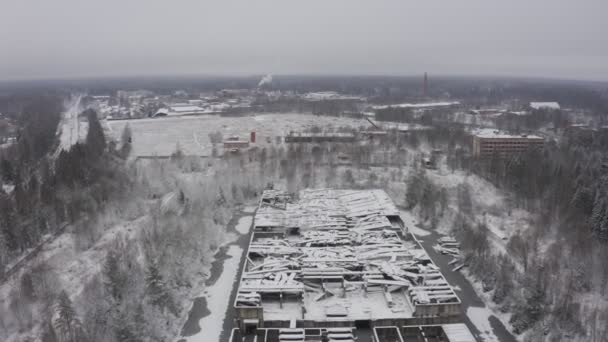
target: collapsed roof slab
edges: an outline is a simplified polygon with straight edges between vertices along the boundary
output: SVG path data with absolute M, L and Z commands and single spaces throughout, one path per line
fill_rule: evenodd
M 413 236 L 409 234 L 399 215 L 399 211 L 386 193 L 381 190 L 350 190 L 316 189 L 301 191 L 296 197 L 278 190 L 264 191 L 254 222 L 254 229 L 235 304 L 237 320 L 240 324 L 256 322 L 257 327 L 285 327 L 294 322 L 300 327 L 352 326 L 357 321 L 414 323 L 420 318 L 429 323 L 434 317 L 440 321 L 460 314 L 460 301 L 448 283 Z

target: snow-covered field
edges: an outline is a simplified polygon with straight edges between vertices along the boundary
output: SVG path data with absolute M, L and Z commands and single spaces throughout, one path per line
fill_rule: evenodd
M 237 135 L 240 139 L 248 140 L 251 132 L 256 131 L 256 146 L 265 146 L 269 145 L 268 138 L 273 144 L 276 136 L 283 136 L 292 131 L 301 131 L 314 126 L 319 126 L 327 130 L 343 127 L 368 127 L 370 123 L 365 120 L 339 117 L 317 116 L 310 114 L 290 114 L 272 114 L 254 115 L 242 117 L 224 117 L 208 115 L 172 117 L 130 120 L 108 121 L 109 132 L 115 140 L 120 140 L 123 129 L 128 124 L 132 131 L 133 148 L 131 154 L 133 156 L 168 156 L 175 152 L 177 145 L 186 155 L 194 155 L 207 156 L 212 154 L 212 145 L 209 137 L 210 133 L 220 132 L 226 138 Z

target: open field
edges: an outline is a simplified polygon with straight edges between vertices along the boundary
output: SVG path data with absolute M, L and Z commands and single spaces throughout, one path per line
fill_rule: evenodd
M 208 156 L 212 154 L 212 144 L 209 137 L 210 133 L 221 132 L 224 138 L 235 136 L 247 140 L 251 131 L 256 131 L 257 145 L 261 147 L 269 145 L 268 139 L 273 144 L 276 136 L 283 136 L 292 131 L 301 131 L 314 126 L 319 126 L 326 130 L 332 130 L 341 127 L 369 127 L 367 120 L 337 117 L 317 116 L 310 114 L 265 114 L 241 117 L 199 116 L 190 116 L 111 121 L 106 122 L 110 129 L 110 134 L 118 141 L 126 124 L 131 127 L 133 138 L 133 149 L 131 153 L 132 157 L 147 156 L 169 156 L 175 151 L 178 144 L 184 154 L 191 155 Z M 218 145 L 218 152 L 221 153 L 222 147 Z

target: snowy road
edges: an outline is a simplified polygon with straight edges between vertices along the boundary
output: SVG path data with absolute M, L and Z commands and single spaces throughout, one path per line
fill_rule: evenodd
M 200 295 L 206 299 L 206 309 L 209 313 L 198 321 L 199 332 L 188 337 L 182 339 L 189 342 L 196 342 L 219 341 L 223 329 L 224 313 L 230 308 L 230 292 L 234 284 L 238 282 L 238 276 L 239 264 L 243 253 L 243 249 L 235 245 L 229 246 L 225 255 L 226 258 L 223 263 L 223 269 L 220 276 L 214 284 L 205 289 L 205 291 Z
M 239 282 L 239 278 L 249 240 L 253 217 L 250 213 L 245 212 L 232 218 L 227 228 L 227 233 L 238 233 L 238 238 L 220 249 L 216 254 L 211 271 L 211 275 L 206 282 L 206 288 L 200 296 L 195 299 L 187 321 L 182 330 L 182 336 L 177 338 L 177 342 L 197 342 L 224 341 L 228 339 L 235 312 L 231 309 Z

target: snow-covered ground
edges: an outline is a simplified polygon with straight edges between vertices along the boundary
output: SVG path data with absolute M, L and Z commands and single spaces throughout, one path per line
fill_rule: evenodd
M 57 155 L 63 150 L 68 150 L 75 144 L 80 141 L 84 141 L 88 132 L 88 122 L 85 120 L 80 120 L 79 115 L 84 109 L 81 102 L 82 98 L 82 95 L 74 95 L 65 105 L 65 110 L 62 114 L 59 131 L 59 145 L 55 155 Z
M 489 232 L 488 236 L 496 251 L 507 254 L 506 245 L 511 236 L 524 231 L 530 227 L 532 216 L 529 212 L 518 208 L 509 209 L 509 204 L 505 193 L 486 180 L 474 174 L 468 174 L 464 171 L 448 171 L 444 164 L 437 170 L 427 170 L 427 176 L 437 185 L 447 190 L 452 194 L 451 198 L 456 199 L 455 193 L 458 185 L 466 183 L 469 187 L 476 222 L 485 224 Z M 437 229 L 441 234 L 449 235 L 452 228 L 453 215 L 446 215 L 445 219 L 441 220 Z M 449 205 L 452 212 L 456 211 L 458 205 L 456 201 L 452 201 Z
M 453 101 L 449 102 L 447 101 L 445 102 L 440 102 L 418 103 L 406 103 L 387 105 L 380 105 L 372 106 L 373 109 L 401 108 L 411 108 L 415 109 L 426 108 L 431 108 L 448 107 L 458 105 L 461 103 L 457 101 Z
M 200 332 L 189 337 L 179 337 L 175 341 L 184 340 L 191 342 L 198 342 L 219 341 L 223 326 L 223 320 L 230 305 L 230 295 L 234 282 L 238 281 L 238 272 L 240 260 L 243 249 L 236 245 L 230 245 L 226 254 L 231 257 L 226 259 L 223 264 L 223 271 L 217 281 L 211 286 L 207 287 L 200 297 L 205 297 L 207 301 L 207 308 L 211 313 L 199 320 Z
M 302 131 L 317 126 L 327 130 L 342 127 L 358 128 L 371 126 L 366 120 L 339 117 L 317 116 L 310 114 L 268 114 L 240 117 L 225 117 L 205 115 L 197 116 L 168 117 L 160 118 L 108 121 L 109 132 L 118 142 L 124 128 L 128 123 L 132 132 L 133 147 L 131 156 L 168 156 L 175 152 L 177 145 L 187 155 L 198 155 L 207 156 L 212 154 L 213 147 L 209 137 L 210 133 L 220 132 L 224 138 L 236 136 L 242 139 L 249 140 L 251 130 L 256 132 L 256 145 L 262 147 L 274 144 L 276 136 L 284 136 L 291 131 Z M 218 146 L 219 151 L 223 148 Z
M 493 291 L 484 292 L 481 282 L 477 280 L 465 269 L 459 270 L 471 284 L 478 296 L 482 299 L 486 306 L 482 308 L 469 308 L 469 310 L 474 309 L 470 315 L 468 310 L 467 315 L 482 334 L 484 334 L 484 329 L 490 332 L 493 332 L 487 319 L 491 316 L 495 317 L 502 322 L 502 323 L 512 334 L 518 341 L 523 341 L 525 336 L 515 334 L 509 322 L 511 314 L 500 311 L 499 307 L 492 300 Z M 490 326 L 489 330 L 485 329 Z
M 53 286 L 58 287 L 52 291 L 65 290 L 76 304 L 82 292 L 91 279 L 99 274 L 110 245 L 114 243 L 119 236 L 126 240 L 132 240 L 141 228 L 146 226 L 148 217 L 144 216 L 134 220 L 115 225 L 104 232 L 101 238 L 97 240 L 93 246 L 83 251 L 79 251 L 75 235 L 69 232 L 64 233 L 56 239 L 43 247 L 43 249 L 37 256 L 35 261 L 43 261 L 48 268 L 57 272 L 57 282 Z M 0 286 L 0 312 L 11 312 L 10 304 L 13 294 L 12 290 L 20 287 L 18 283 L 20 277 L 14 276 Z M 17 331 L 18 321 L 3 321 L 5 331 L 0 331 L 0 340 L 7 338 L 3 341 L 22 341 L 30 331 Z M 33 314 L 33 321 L 39 323 L 47 318 Z
M 490 324 L 489 319 L 493 314 L 488 308 L 484 307 L 469 307 L 466 313 L 471 321 L 479 331 L 482 342 L 499 342 L 498 338 L 493 332 L 493 330 Z
M 253 205 L 248 205 L 250 206 L 245 206 L 242 211 L 245 213 L 249 214 L 253 214 L 257 209 L 257 206 Z
M 431 234 L 430 232 L 417 226 L 417 222 L 411 211 L 400 210 L 400 216 L 404 223 L 405 227 L 407 227 L 410 233 L 411 233 L 419 237 L 422 237 L 427 236 Z
M 240 234 L 247 234 L 252 226 L 253 218 L 252 216 L 244 216 L 239 219 L 239 220 L 235 228 Z

